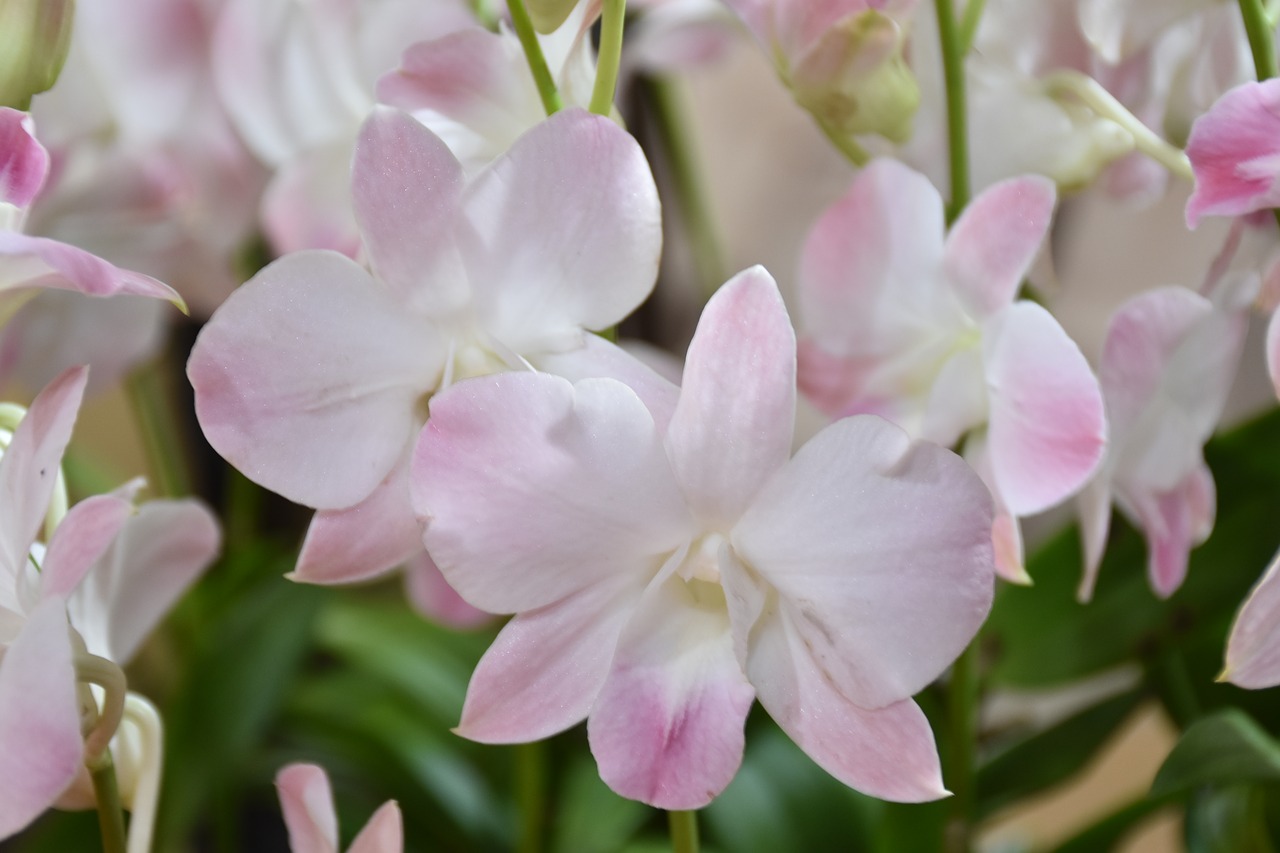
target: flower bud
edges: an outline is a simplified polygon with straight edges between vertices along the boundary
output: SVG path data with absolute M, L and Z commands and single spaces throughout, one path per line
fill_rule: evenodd
M 52 87 L 63 66 L 69 47 L 75 8 L 74 0 L 0 0 L 0 106 L 9 106 L 24 110 L 28 108 L 31 97 Z
M 580 0 L 527 0 L 526 5 L 535 30 L 542 34 L 550 34 L 560 27 L 569 16 Z
M 790 83 L 796 101 L 811 113 L 828 133 L 847 138 L 856 134 L 875 133 L 895 142 L 904 142 L 910 137 L 912 120 L 920 102 L 920 92 L 914 76 L 902 56 L 902 31 L 894 20 L 880 12 L 870 10 L 848 16 L 827 29 L 790 70 Z

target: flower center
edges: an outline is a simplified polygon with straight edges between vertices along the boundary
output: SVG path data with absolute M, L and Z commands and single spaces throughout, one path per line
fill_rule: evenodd
M 719 555 L 722 547 L 727 541 L 721 533 L 710 533 L 698 538 L 692 543 L 684 560 L 677 570 L 677 574 L 688 582 L 697 580 L 719 585 L 721 578 L 719 564 Z

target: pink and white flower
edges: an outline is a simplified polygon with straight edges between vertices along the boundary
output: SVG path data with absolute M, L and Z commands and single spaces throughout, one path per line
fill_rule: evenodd
M 795 336 L 773 279 L 759 266 L 734 277 L 709 302 L 689 350 L 681 390 L 658 383 L 635 390 L 611 378 L 568 381 L 543 373 L 504 373 L 462 382 L 436 396 L 414 456 L 412 488 L 416 510 L 428 521 L 424 541 L 448 580 L 472 605 L 514 615 L 473 674 L 458 732 L 477 741 L 503 743 L 541 739 L 584 720 L 602 778 L 618 793 L 666 809 L 704 806 L 729 784 L 742 760 L 744 720 L 754 697 L 813 759 L 846 784 L 882 798 L 919 802 L 945 794 L 929 725 L 910 697 L 938 676 L 969 642 L 988 612 L 993 592 L 990 501 L 980 480 L 958 457 L 874 417 L 847 418 L 825 429 L 791 457 L 795 396 Z
M 941 197 L 925 177 L 892 160 L 876 160 L 860 174 L 847 194 L 823 215 L 808 238 L 801 261 L 800 302 L 805 336 L 800 345 L 799 386 L 831 418 L 866 412 L 884 415 L 914 435 L 950 447 L 972 432 L 966 450 L 995 496 L 998 513 L 996 554 L 1001 575 L 1012 580 L 1026 580 L 1016 518 L 1048 509 L 1080 488 L 1100 462 L 1106 432 L 1099 387 L 1079 349 L 1044 307 L 1014 298 L 1048 230 L 1055 199 L 1052 182 L 1035 176 L 1000 182 L 976 198 L 946 235 Z
M 420 526 L 410 511 L 407 478 L 409 452 L 426 415 L 425 400 L 438 388 L 463 377 L 515 368 L 586 348 L 592 337 L 586 331 L 615 325 L 647 297 L 656 276 L 661 237 L 657 194 L 647 163 L 634 140 L 606 118 L 566 110 L 528 132 L 502 157 L 467 184 L 460 164 L 441 140 L 405 113 L 380 106 L 365 124 L 356 148 L 353 195 L 372 273 L 336 252 L 310 251 L 286 256 L 263 270 L 228 300 L 201 332 L 188 366 L 201 426 L 214 448 L 255 482 L 319 511 L 306 538 L 295 577 L 316 582 L 352 581 L 386 571 L 421 551 Z
M 401 52 L 413 43 L 476 25 L 463 0 L 336 0 L 302 3 L 291 0 L 226 0 L 213 39 L 213 70 L 218 92 L 236 127 L 254 154 L 275 174 L 262 201 L 261 217 L 265 233 L 278 254 L 317 247 L 355 255 L 361 239 L 352 212 L 349 180 L 352 151 L 361 124 L 375 106 L 374 84 L 378 76 L 394 68 Z
M 70 436 L 87 380 L 86 367 L 67 371 L 40 394 L 18 424 L 0 462 L 0 493 L 7 511 L 0 515 L 0 839 L 12 835 L 65 795 L 84 773 L 85 750 L 74 660 L 78 648 L 123 666 L 178 596 L 212 560 L 218 546 L 218 528 L 209 511 L 192 501 L 153 501 L 135 515 L 131 499 L 137 483 L 113 493 L 89 498 L 71 508 L 41 543 L 36 540 L 56 491 L 60 459 Z M 88 779 L 81 779 L 81 791 L 88 791 Z
M 1085 555 L 1085 572 L 1078 593 L 1080 600 L 1090 599 L 1109 531 L 1112 502 L 1146 535 L 1148 549 L 1148 573 L 1153 590 L 1163 599 L 1177 590 L 1185 577 L 1190 550 L 1207 538 L 1213 527 L 1216 499 L 1213 477 L 1202 457 L 1202 448 L 1219 421 L 1240 356 L 1246 325 L 1245 313 L 1224 291 L 1216 303 L 1186 288 L 1170 286 L 1144 293 L 1124 303 L 1111 320 L 1098 370 L 1112 433 L 1102 467 L 1079 499 Z
M 1193 125 L 1187 149 L 1196 180 L 1195 190 L 1186 205 L 1187 226 L 1195 228 L 1204 216 L 1237 216 L 1280 206 L 1280 79 L 1242 84 L 1226 93 Z
M 1280 555 L 1271 564 L 1245 600 L 1232 627 L 1227 643 L 1225 667 L 1218 680 L 1227 681 L 1248 689 L 1260 689 L 1280 684 Z
M 276 783 L 293 853 L 339 853 L 338 825 L 329 781 L 324 769 L 315 765 L 298 763 L 286 766 L 277 774 Z M 403 853 L 402 817 L 398 805 L 392 800 L 379 808 L 349 847 L 347 853 Z

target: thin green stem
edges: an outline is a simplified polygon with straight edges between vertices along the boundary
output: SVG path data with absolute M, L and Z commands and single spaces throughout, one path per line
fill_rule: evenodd
M 548 66 L 531 19 L 523 0 L 508 0 L 508 7 L 517 37 L 524 52 L 543 106 L 548 116 L 552 115 L 561 109 L 563 105 L 562 100 Z
M 947 783 L 954 795 L 951 801 L 950 816 L 946 828 L 945 849 L 951 853 L 963 853 L 971 849 L 974 807 L 977 728 L 977 706 L 979 695 L 978 638 L 975 638 L 953 665 L 947 688 L 948 750 L 948 768 Z
M 590 103 L 590 111 L 600 115 L 608 116 L 612 113 L 617 80 L 621 58 L 626 10 L 626 0 L 604 0 L 602 14 L 596 76 Z
M 163 361 L 155 360 L 133 372 L 128 378 L 127 387 L 143 439 L 147 456 L 156 480 L 157 491 L 163 496 L 174 497 L 190 494 L 192 490 L 192 479 L 187 468 L 187 458 L 181 437 L 182 433 L 175 410 L 168 377 L 163 373 Z
M 967 55 L 971 49 L 985 6 L 985 0 L 967 0 L 960 25 L 960 40 L 962 55 Z
M 116 776 L 109 752 L 93 767 L 89 767 L 96 800 L 103 849 L 103 853 L 127 853 L 126 829 Z
M 670 833 L 674 853 L 699 853 L 699 837 L 697 819 L 697 811 L 668 811 Z
M 684 113 L 677 84 L 669 78 L 647 78 L 639 83 L 653 107 L 655 129 L 669 167 L 681 220 L 688 238 L 697 274 L 704 293 L 710 295 L 725 279 L 724 263 L 719 239 L 704 189 L 692 141 L 686 133 L 688 124 L 682 120 Z
M 1263 0 L 1239 0 L 1239 6 L 1253 57 L 1257 79 L 1261 81 L 1278 76 L 1275 42 Z
M 855 169 L 859 169 L 866 165 L 871 159 L 870 154 L 849 135 L 841 132 L 832 126 L 829 122 L 815 117 L 816 122 L 824 134 L 833 145 Z
M 118 665 L 108 659 L 83 652 L 77 652 L 73 658 L 77 680 L 83 684 L 93 684 L 102 688 L 104 695 L 101 709 L 97 709 L 96 702 L 90 693 L 88 700 L 95 710 L 92 727 L 85 736 L 85 746 L 86 762 L 95 762 L 100 756 L 107 755 L 109 760 L 108 747 L 124 716 L 127 692 L 127 679 Z
M 949 161 L 951 191 L 947 222 L 955 221 L 970 199 L 970 184 L 967 121 L 967 99 L 963 48 L 957 26 L 952 0 L 934 0 L 938 19 L 940 42 L 946 94 Z
M 520 832 L 517 850 L 521 853 L 540 853 L 544 847 L 547 799 L 547 777 L 546 744 L 543 740 L 516 746 L 516 774 L 517 796 L 520 819 Z

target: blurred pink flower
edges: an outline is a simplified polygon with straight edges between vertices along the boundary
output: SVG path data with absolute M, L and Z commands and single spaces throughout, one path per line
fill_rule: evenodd
M 329 780 L 324 770 L 316 765 L 297 763 L 286 766 L 276 775 L 276 783 L 293 853 L 339 853 L 338 825 Z M 403 853 L 402 819 L 398 805 L 392 800 L 379 808 L 349 847 L 347 853 Z
M 1009 580 L 1026 580 L 1017 517 L 1042 511 L 1077 492 L 1100 462 L 1106 433 L 1099 386 L 1078 348 L 1048 311 L 1034 303 L 1014 298 L 1048 230 L 1056 195 L 1051 181 L 1026 176 L 997 183 L 975 199 L 946 235 L 941 197 L 926 178 L 893 160 L 876 160 L 859 175 L 849 192 L 822 216 L 807 240 L 800 267 L 800 302 L 804 334 L 800 347 L 799 388 L 833 419 L 860 412 L 880 413 L 914 435 L 951 447 L 969 434 L 966 451 L 994 494 L 997 510 L 997 568 Z
M 1195 191 L 1187 202 L 1186 213 L 1188 227 L 1196 227 L 1204 216 L 1237 216 L 1280 206 L 1280 79 L 1246 83 L 1227 92 L 1193 125 L 1187 149 L 1196 178 Z
M 1098 370 L 1112 434 L 1101 469 L 1080 496 L 1081 527 L 1085 548 L 1085 572 L 1077 595 L 1084 601 L 1091 597 L 1110 526 L 1112 501 L 1147 538 L 1149 582 L 1157 595 L 1165 599 L 1184 581 L 1190 549 L 1207 539 L 1214 522 L 1216 498 L 1213 476 L 1202 458 L 1202 448 L 1218 422 L 1239 361 L 1246 325 L 1245 312 L 1224 293 L 1214 302 L 1188 289 L 1170 286 L 1140 294 L 1122 305 L 1111 320 Z
M 468 601 L 488 611 L 514 614 L 473 674 L 458 732 L 477 741 L 501 743 L 537 740 L 587 719 L 588 736 L 603 779 L 618 793 L 664 809 L 691 809 L 706 805 L 732 780 L 743 757 L 743 724 L 754 697 L 811 757 L 841 781 L 875 796 L 909 802 L 945 795 L 929 723 L 911 699 L 962 651 L 987 614 L 992 599 L 991 505 L 980 479 L 953 453 L 909 437 L 877 417 L 850 418 L 831 425 L 790 457 L 795 404 L 795 338 L 778 290 L 759 266 L 734 277 L 709 302 L 690 347 L 680 391 L 659 383 L 636 390 L 609 378 L 571 382 L 543 373 L 505 373 L 459 383 L 433 399 L 430 417 L 415 452 L 412 481 L 415 508 L 427 521 L 425 542 L 444 575 Z

